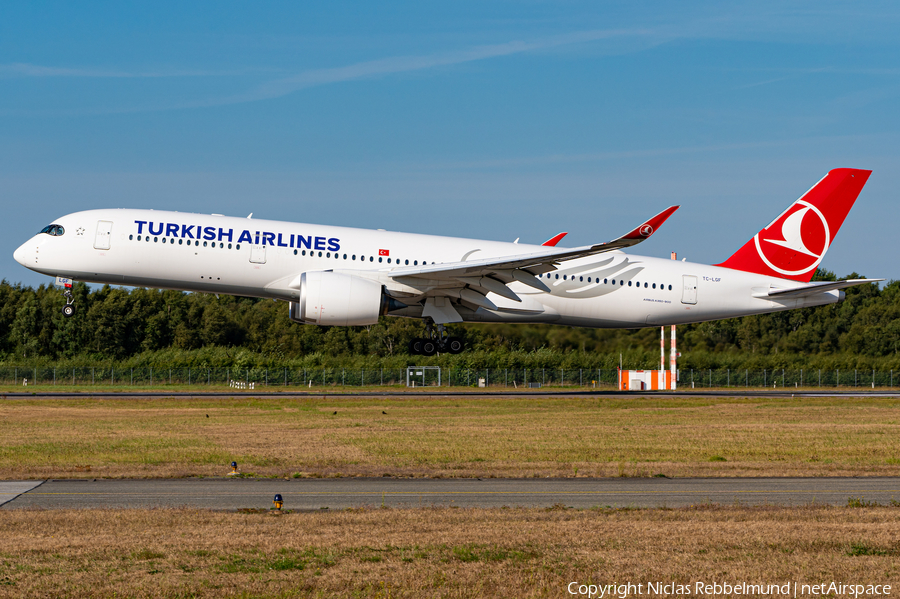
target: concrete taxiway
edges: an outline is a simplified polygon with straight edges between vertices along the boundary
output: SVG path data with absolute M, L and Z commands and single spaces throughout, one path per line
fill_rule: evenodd
M 276 492 L 283 496 L 285 509 L 310 510 L 379 507 L 403 508 L 437 506 L 474 507 L 546 507 L 561 505 L 578 508 L 605 507 L 680 507 L 703 504 L 792 506 L 814 504 L 847 505 L 849 498 L 886 505 L 900 500 L 900 478 L 728 478 L 682 479 L 406 479 L 380 478 L 305 479 L 221 479 L 61 480 L 0 482 L 0 509 L 176 508 L 183 507 L 219 510 L 268 509 Z

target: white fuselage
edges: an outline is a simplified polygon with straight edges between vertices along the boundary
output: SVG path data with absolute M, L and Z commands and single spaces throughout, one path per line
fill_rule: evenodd
M 388 273 L 401 266 L 464 261 L 520 254 L 541 247 L 499 242 L 221 216 L 150 210 L 114 209 L 77 212 L 52 221 L 66 229 L 63 235 L 37 234 L 15 251 L 15 259 L 33 271 L 80 281 L 298 301 L 300 292 L 294 283 L 300 274 L 311 271 L 334 270 L 383 282 L 387 289 L 411 298 L 428 291 L 393 279 Z M 558 270 L 540 276 L 552 293 L 546 293 L 514 281 L 508 286 L 524 301 L 515 302 L 492 293 L 487 295 L 499 310 L 464 308 L 458 311 L 465 321 L 549 323 L 597 328 L 632 328 L 696 322 L 833 303 L 843 298 L 840 291 L 775 301 L 765 296 L 770 288 L 793 288 L 801 285 L 792 281 L 708 265 L 631 255 L 616 251 L 560 263 Z M 390 313 L 399 316 L 421 317 L 420 304 Z

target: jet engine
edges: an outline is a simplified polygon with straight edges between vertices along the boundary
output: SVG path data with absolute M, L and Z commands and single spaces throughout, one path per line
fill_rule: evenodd
M 380 315 L 386 314 L 389 309 L 396 309 L 403 306 L 386 295 L 380 283 L 361 277 L 327 271 L 314 271 L 301 274 L 299 302 L 290 302 L 289 315 L 291 320 L 295 322 L 328 326 L 360 326 L 377 324 Z

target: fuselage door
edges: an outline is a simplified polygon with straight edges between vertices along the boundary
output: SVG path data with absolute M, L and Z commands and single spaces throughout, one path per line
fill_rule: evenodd
M 113 223 L 110 221 L 102 221 L 98 221 L 94 244 L 94 248 L 100 250 L 106 250 L 110 249 L 111 231 Z
M 698 276 L 683 275 L 683 289 L 682 304 L 697 304 L 697 296 Z
M 250 259 L 249 259 L 251 263 L 263 264 L 266 263 L 266 245 L 257 245 L 251 244 Z

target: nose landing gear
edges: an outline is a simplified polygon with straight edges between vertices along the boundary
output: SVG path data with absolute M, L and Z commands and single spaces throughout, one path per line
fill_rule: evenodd
M 68 318 L 74 315 L 76 311 L 74 303 L 74 296 L 72 292 L 72 286 L 71 282 L 65 284 L 65 288 L 64 295 L 66 299 L 66 304 L 62 307 L 62 312 L 65 317 Z
M 414 355 L 432 356 L 439 352 L 445 352 L 453 354 L 458 354 L 464 351 L 465 347 L 463 340 L 458 337 L 448 336 L 447 334 L 446 327 L 442 324 L 435 325 L 430 319 L 426 323 L 426 337 L 414 339 L 409 343 L 409 352 Z

